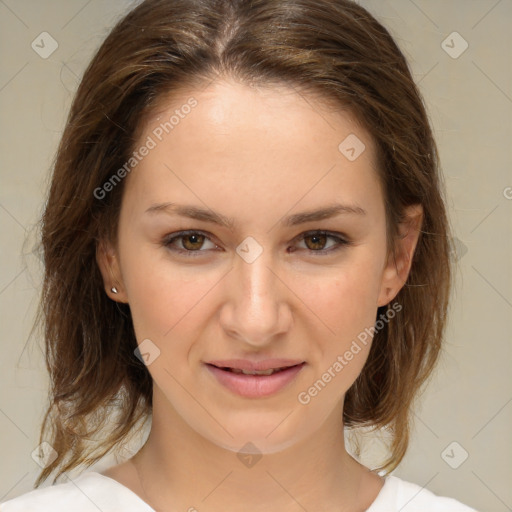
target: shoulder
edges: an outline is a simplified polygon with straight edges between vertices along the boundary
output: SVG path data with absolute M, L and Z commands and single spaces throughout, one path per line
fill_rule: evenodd
M 92 512 L 116 510 L 123 510 L 123 512 L 155 512 L 135 494 L 114 480 L 92 471 L 82 473 L 79 477 L 73 479 L 69 478 L 67 482 L 33 490 L 15 498 L 0 504 L 0 512 L 68 512 L 72 510 L 76 512 Z
M 376 499 L 367 512 L 389 512 L 393 511 L 408 512 L 477 512 L 476 510 L 452 498 L 437 495 L 427 489 L 420 486 L 414 483 L 406 481 L 394 476 L 390 475 L 386 477 L 384 485 Z

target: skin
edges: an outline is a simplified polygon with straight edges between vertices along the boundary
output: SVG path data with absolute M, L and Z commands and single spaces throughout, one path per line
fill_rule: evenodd
M 387 252 L 384 198 L 375 167 L 374 143 L 349 112 L 330 109 L 313 99 L 288 88 L 256 89 L 224 79 L 163 103 L 143 128 L 139 148 L 158 125 L 193 96 L 199 103 L 148 153 L 126 179 L 116 248 L 106 241 L 98 245 L 97 258 L 107 293 L 114 301 L 129 303 L 138 342 L 149 339 L 161 352 L 147 367 L 154 381 L 152 429 L 145 445 L 131 460 L 103 472 L 122 483 L 157 510 L 244 511 L 362 511 L 369 507 L 383 486 L 383 479 L 357 462 L 345 451 L 342 414 L 345 393 L 360 373 L 367 358 L 370 342 L 305 406 L 296 398 L 323 375 L 364 329 L 374 325 L 378 307 L 390 303 L 406 281 L 421 224 L 422 212 L 420 205 L 408 208 L 394 259 Z M 290 357 L 307 362 L 293 382 L 270 397 L 246 398 L 234 394 L 219 384 L 202 363 L 216 359 Z M 147 215 L 146 208 L 165 201 L 210 209 L 234 220 L 232 229 L 208 222 L 162 213 Z M 280 223 L 287 216 L 332 204 L 358 205 L 366 214 L 347 213 L 290 227 Z M 352 132 L 367 148 L 352 162 L 337 147 Z M 248 236 L 255 239 L 263 252 L 250 264 L 235 251 Z M 251 468 L 244 465 L 236 454 L 250 441 L 262 456 Z M 327 230 L 349 239 L 351 244 L 338 246 L 335 239 L 302 235 L 310 230 Z M 182 238 L 165 247 L 165 236 L 185 230 L 197 230 L 208 238 Z M 196 251 L 190 256 L 179 254 L 171 248 Z

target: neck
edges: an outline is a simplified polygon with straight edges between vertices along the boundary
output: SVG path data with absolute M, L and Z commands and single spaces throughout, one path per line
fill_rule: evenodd
M 248 512 L 307 510 L 346 511 L 365 510 L 371 503 L 380 489 L 375 487 L 377 476 L 372 474 L 347 453 L 344 442 L 342 416 L 338 409 L 323 425 L 321 430 L 280 452 L 269 454 L 244 455 L 226 449 L 211 442 L 190 428 L 175 411 L 169 409 L 168 403 L 156 390 L 154 394 L 152 428 L 146 443 L 133 459 L 146 500 L 157 512 L 166 512 L 170 510 L 206 510 L 213 512 L 229 509 L 242 509 Z M 366 492 L 362 493 L 361 487 L 366 487 Z

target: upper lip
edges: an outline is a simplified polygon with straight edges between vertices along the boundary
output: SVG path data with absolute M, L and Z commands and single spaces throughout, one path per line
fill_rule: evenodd
M 284 368 L 298 365 L 305 362 L 301 360 L 281 359 L 274 358 L 276 359 L 267 359 L 259 361 L 253 361 L 241 359 L 219 360 L 209 361 L 206 363 L 221 368 L 227 368 L 238 369 L 248 371 L 262 371 L 272 369 Z

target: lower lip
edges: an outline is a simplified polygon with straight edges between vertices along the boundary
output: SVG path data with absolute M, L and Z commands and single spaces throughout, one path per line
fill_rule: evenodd
M 306 363 L 303 363 L 269 375 L 246 375 L 242 373 L 236 373 L 224 370 L 209 364 L 206 365 L 208 369 L 217 379 L 220 383 L 234 393 L 244 397 L 253 398 L 265 397 L 276 393 L 282 389 L 293 380 Z

